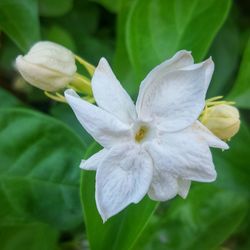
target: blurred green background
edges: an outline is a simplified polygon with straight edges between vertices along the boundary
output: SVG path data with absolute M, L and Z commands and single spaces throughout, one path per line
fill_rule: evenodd
M 0 250 L 56 250 L 99 249 L 178 250 L 246 250 L 250 249 L 250 133 L 249 127 L 250 117 L 250 2 L 246 0 L 231 1 L 226 0 L 78 0 L 0 0 L 0 205 Z M 216 182 L 209 184 L 193 183 L 188 199 L 176 198 L 168 202 L 161 203 L 149 221 L 145 230 L 141 233 L 155 206 L 146 200 L 129 210 L 122 226 L 115 219 L 104 229 L 95 218 L 95 207 L 90 186 L 93 186 L 93 174 L 81 178 L 81 197 L 88 220 L 83 222 L 79 191 L 80 176 L 79 161 L 85 155 L 92 154 L 96 149 L 88 147 L 93 141 L 79 125 L 69 107 L 47 99 L 42 92 L 26 84 L 15 70 L 14 62 L 17 55 L 26 53 L 31 46 L 38 40 L 50 40 L 63 45 L 95 65 L 101 57 L 106 57 L 113 66 L 114 71 L 126 89 L 135 100 L 137 95 L 139 84 L 149 70 L 181 49 L 191 50 L 196 61 L 200 61 L 211 55 L 215 63 L 215 72 L 208 93 L 208 97 L 223 95 L 226 100 L 236 101 L 236 105 L 240 110 L 242 123 L 240 131 L 229 143 L 231 149 L 225 152 L 214 150 L 213 155 L 218 174 Z

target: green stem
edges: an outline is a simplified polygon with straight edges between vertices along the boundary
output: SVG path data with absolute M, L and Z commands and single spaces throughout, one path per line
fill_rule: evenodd
M 86 68 L 86 69 L 90 75 L 92 77 L 94 73 L 95 69 L 95 67 L 91 64 L 86 61 L 80 57 L 79 56 L 75 55 L 75 59 Z
M 93 96 L 93 94 L 90 81 L 89 79 L 77 73 L 76 73 L 73 80 L 68 86 L 71 87 L 77 91 L 81 92 L 90 96 Z
M 44 94 L 51 99 L 59 102 L 66 103 L 68 102 L 66 100 L 65 97 L 58 93 L 55 94 L 57 95 L 55 95 L 49 92 L 45 91 L 44 90 Z

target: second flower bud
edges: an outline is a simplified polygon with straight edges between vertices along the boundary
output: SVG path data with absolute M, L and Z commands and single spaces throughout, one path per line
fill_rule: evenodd
M 230 105 L 226 104 L 219 104 L 221 105 L 217 105 L 206 108 L 200 118 L 201 122 L 211 131 L 218 137 L 223 140 L 229 140 L 239 131 L 240 125 L 239 113 L 238 109 Z
M 16 66 L 18 70 L 24 79 L 32 85 L 43 90 L 48 91 L 57 91 L 61 89 L 66 87 L 74 78 L 77 69 L 75 61 L 75 57 L 73 53 L 69 50 L 62 46 L 52 42 L 47 41 L 43 41 L 35 44 L 25 56 L 21 56 L 21 55 L 16 58 Z

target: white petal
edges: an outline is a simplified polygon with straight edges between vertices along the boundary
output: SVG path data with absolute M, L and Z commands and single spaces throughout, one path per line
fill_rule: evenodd
M 184 179 L 205 182 L 210 182 L 216 180 L 216 172 L 213 165 L 211 153 L 207 144 L 204 140 L 200 140 L 200 139 L 191 129 L 187 129 L 180 132 L 171 133 L 167 133 L 161 136 L 162 140 L 160 141 L 146 144 L 145 147 L 151 156 L 153 160 L 154 164 L 158 166 L 158 168 L 168 172 L 177 178 L 180 177 Z
M 171 175 L 166 171 L 160 170 L 155 166 L 154 165 L 153 179 L 148 193 L 149 197 L 153 200 L 160 201 L 165 201 L 171 199 L 177 195 L 178 191 L 178 186 L 177 179 Z
M 223 141 L 217 137 L 207 128 L 200 122 L 198 121 L 196 121 L 192 127 L 201 138 L 202 139 L 206 141 L 210 147 L 220 148 L 223 149 L 227 149 L 229 148 L 228 144 Z
M 131 134 L 130 127 L 119 120 L 111 114 L 103 110 L 98 107 L 87 102 L 81 99 L 72 89 L 65 90 L 65 97 L 73 110 L 77 118 L 81 124 L 92 137 L 104 147 L 109 148 L 113 146 L 114 144 L 129 141 Z
M 131 203 L 138 203 L 145 195 L 148 191 L 152 179 L 153 171 L 151 159 L 146 152 L 142 151 L 139 147 L 128 145 L 120 145 L 120 146 L 112 148 L 101 165 L 97 168 L 96 183 L 96 202 L 98 210 L 103 219 L 104 222 L 110 217 L 116 214 L 126 207 Z
M 139 119 L 147 120 L 152 119 L 157 120 L 157 123 L 160 124 L 162 129 L 169 132 L 177 131 L 181 129 L 185 128 L 194 123 L 202 111 L 205 104 L 205 96 L 214 68 L 213 60 L 209 59 L 199 64 L 195 64 L 168 72 L 168 70 L 165 72 L 163 67 L 154 78 L 150 78 L 146 88 L 142 88 L 139 101 L 137 103 L 137 108 Z M 144 81 L 148 81 L 147 77 Z
M 115 76 L 113 72 L 105 58 L 101 58 L 101 59 L 95 71 L 94 75 L 92 79 L 92 87 L 94 96 L 98 106 L 116 116 L 121 120 L 126 123 L 130 123 L 136 119 L 136 115 L 135 106 L 129 95 L 127 93 L 123 88 L 120 83 Z
M 144 80 L 141 82 L 140 89 L 136 105 L 137 113 L 141 109 L 144 93 L 146 90 L 151 84 L 153 82 L 164 72 L 165 74 L 169 72 L 174 71 L 180 68 L 182 68 L 189 65 L 192 65 L 194 62 L 191 52 L 183 50 L 177 52 L 173 57 L 165 61 L 151 70 Z
M 88 159 L 86 160 L 82 160 L 80 166 L 81 169 L 90 170 L 96 170 L 101 163 L 104 159 L 108 152 L 108 150 L 104 149 L 101 150 L 93 155 Z
M 185 199 L 187 196 L 191 185 L 191 181 L 189 180 L 187 180 L 180 178 L 177 179 L 178 183 L 178 193 L 181 197 Z

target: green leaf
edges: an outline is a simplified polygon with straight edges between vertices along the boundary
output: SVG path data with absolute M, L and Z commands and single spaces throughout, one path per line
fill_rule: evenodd
M 0 214 L 0 225 L 8 225 L 12 223 L 36 221 L 40 222 L 47 223 L 59 229 L 69 229 L 74 228 L 80 224 L 82 220 L 79 193 L 79 163 L 83 154 L 84 146 L 76 135 L 64 125 L 56 120 L 44 115 L 24 109 L 0 109 L 0 156 L 1 160 L 0 171 L 0 195 L 1 199 Z
M 69 106 L 70 105 L 63 105 L 60 103 L 54 103 L 50 110 L 51 115 L 58 119 L 62 121 L 66 124 L 72 129 L 79 135 L 79 137 L 86 148 L 90 145 L 93 141 L 92 137 L 86 132 L 80 124 L 76 117 Z
M 40 39 L 39 22 L 38 18 L 38 14 L 37 1 L 35 0 L 0 0 L 0 26 L 3 31 L 11 38 L 22 51 L 28 50 L 31 45 Z
M 2 88 L 0 88 L 0 109 L 4 108 L 17 107 L 22 105 L 20 101 L 10 93 Z
M 0 56 L 0 68 L 3 73 L 4 71 L 4 74 L 8 74 L 10 71 L 12 74 L 13 70 L 13 64 L 16 57 L 22 53 L 14 43 L 14 42 L 7 37 L 5 37 L 1 43 Z
M 234 136 L 229 143 L 230 149 L 223 152 L 216 150 L 213 152 L 214 160 L 218 175 L 216 182 L 216 186 L 227 189 L 232 191 L 236 191 L 242 194 L 248 195 L 250 199 L 250 152 L 249 148 L 250 142 L 250 133 L 249 126 L 243 121 L 241 121 L 241 125 L 239 133 Z
M 39 2 L 39 11 L 41 16 L 50 17 L 55 17 L 64 15 L 72 9 L 73 5 L 73 0 L 38 0 Z
M 127 19 L 128 19 L 129 11 L 133 2 L 133 0 L 121 0 L 119 14 L 118 12 L 117 31 L 116 47 L 113 64 L 114 71 L 118 78 L 121 82 L 126 90 L 131 94 L 129 95 L 135 96 L 138 92 L 139 87 L 135 82 L 135 78 L 129 58 L 128 52 L 126 46 L 125 40 L 126 36 L 126 28 L 125 30 Z
M 216 37 L 212 46 L 208 54 L 211 55 L 213 60 L 215 64 L 215 70 L 213 76 L 212 81 L 209 86 L 207 97 L 212 97 L 220 95 L 225 95 L 226 91 L 230 90 L 230 86 L 233 84 L 236 70 L 237 70 L 240 58 L 241 51 L 240 44 L 240 36 L 239 31 L 232 17 L 228 21 L 220 31 Z
M 210 250 L 221 249 L 219 247 L 222 243 L 233 235 L 239 229 L 242 222 L 246 217 L 247 207 L 247 200 L 245 196 L 240 196 L 236 193 L 217 188 L 212 184 L 206 184 L 196 184 L 194 188 L 192 188 L 187 198 L 187 199 L 176 198 L 170 201 L 170 206 L 166 207 L 164 203 L 162 203 L 150 226 L 139 242 L 136 249 L 148 249 L 163 250 L 167 249 L 176 250 Z
M 56 249 L 58 234 L 55 230 L 45 224 L 37 223 L 30 224 L 16 225 L 11 225 L 0 227 L 0 234 L 1 250 L 54 250 Z
M 104 225 L 97 210 L 95 200 L 95 172 L 91 171 L 83 171 L 81 181 L 81 196 L 84 213 L 85 222 L 87 230 L 88 238 L 90 244 L 91 250 L 99 250 L 114 249 L 124 250 L 131 249 L 146 225 L 149 219 L 158 204 L 145 197 L 139 204 L 131 205 L 118 214 L 109 219 Z M 86 158 L 98 151 L 101 147 L 94 143 L 88 150 L 85 157 Z
M 246 214 L 247 208 L 247 201 L 244 196 L 240 196 L 236 193 L 223 190 L 213 187 L 212 184 L 198 184 L 190 193 L 186 200 L 180 199 L 174 201 L 171 206 L 166 215 L 166 220 L 164 224 L 165 236 L 168 240 L 162 249 L 189 250 L 210 250 L 220 246 L 237 228 L 242 221 Z
M 250 108 L 250 38 L 249 38 L 243 57 L 240 67 L 240 70 L 237 79 L 233 88 L 228 97 L 229 100 L 233 100 L 235 101 L 237 106 L 241 108 Z
M 127 25 L 127 47 L 131 61 L 140 79 L 141 79 L 155 66 L 161 62 L 174 55 L 177 51 L 182 49 L 191 50 L 195 59 L 199 61 L 203 59 L 207 52 L 216 34 L 227 17 L 231 2 L 230 0 L 209 0 L 205 1 L 201 0 L 192 1 L 186 0 L 179 0 L 175 1 L 169 0 L 137 0 L 131 10 Z

